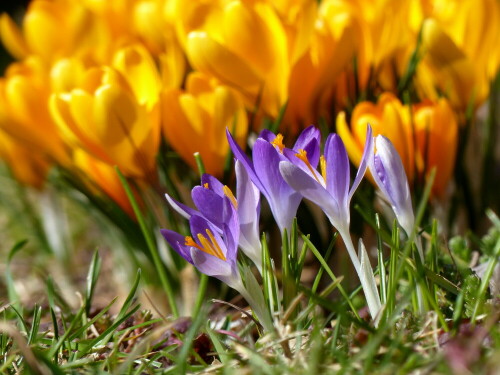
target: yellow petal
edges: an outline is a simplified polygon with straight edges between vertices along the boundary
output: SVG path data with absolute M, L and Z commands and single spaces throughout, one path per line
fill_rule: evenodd
M 45 178 L 50 167 L 50 164 L 43 154 L 39 154 L 33 151 L 33 149 L 27 147 L 2 131 L 0 131 L 0 156 L 8 165 L 16 179 L 23 184 L 31 186 L 41 190 L 45 181 Z
M 85 69 L 84 65 L 81 60 L 75 59 L 63 59 L 56 62 L 52 68 L 50 74 L 52 90 L 55 92 L 69 92 L 73 89 L 78 86 L 81 81 L 83 80 Z
M 453 174 L 456 153 L 458 132 L 458 125 L 454 114 L 449 104 L 445 99 L 441 99 L 435 104 L 424 105 L 416 109 L 414 117 L 415 119 L 415 128 L 417 144 L 420 151 L 424 158 L 425 168 L 426 175 L 431 171 L 433 167 L 437 168 L 433 189 L 433 193 L 440 196 L 445 192 L 449 181 Z
M 0 37 L 2 42 L 5 47 L 16 59 L 21 60 L 29 54 L 29 50 L 23 37 L 19 29 L 15 23 L 8 14 L 4 13 L 0 16 Z
M 137 105 L 131 97 L 123 90 L 118 87 L 110 85 L 106 85 L 99 88 L 95 94 L 95 101 L 93 114 L 93 118 L 95 122 L 95 130 L 97 138 L 104 144 L 112 146 L 123 141 L 131 131 L 132 127 L 138 119 Z
M 224 26 L 224 38 L 225 46 L 247 62 L 251 66 L 263 77 L 276 64 L 283 64 L 283 61 L 278 61 L 286 57 L 280 53 L 284 48 L 286 52 L 286 38 L 283 30 L 273 13 L 266 9 L 260 15 L 250 7 L 238 1 L 232 1 L 225 9 Z M 263 11 L 266 5 L 262 4 Z
M 49 101 L 49 108 L 58 130 L 65 142 L 73 148 L 83 148 L 95 156 L 112 165 L 112 160 L 96 138 L 93 129 L 93 125 L 88 117 L 91 112 L 93 104 L 93 98 L 88 94 L 80 90 L 76 90 L 71 94 L 52 94 Z M 87 113 L 87 117 L 77 117 L 83 113 Z
M 191 32 L 188 36 L 186 52 L 191 63 L 195 68 L 207 74 L 212 75 L 229 85 L 240 88 L 247 94 L 255 95 L 258 91 L 262 81 L 256 72 L 242 59 L 225 47 L 211 38 L 204 32 Z
M 337 115 L 336 122 L 336 131 L 343 141 L 349 156 L 352 162 L 357 166 L 360 164 L 362 156 L 362 149 L 359 144 L 357 140 L 353 137 L 346 120 L 345 112 L 341 112 Z M 366 137 L 366 124 L 365 126 L 365 139 Z
M 153 49 L 155 53 L 159 53 L 163 49 L 164 35 L 166 26 L 162 15 L 161 3 L 156 0 L 143 0 L 136 3 L 133 10 L 133 26 L 141 37 L 141 39 L 145 40 L 148 48 Z
M 159 100 L 159 95 L 161 87 L 161 81 L 155 64 L 149 52 L 142 45 L 134 45 L 120 50 L 115 54 L 114 61 L 114 67 L 123 74 L 130 85 L 140 105 L 145 104 L 147 109 L 152 108 Z
M 211 138 L 211 149 L 215 152 L 222 156 L 226 155 L 229 150 L 226 137 L 226 128 L 230 129 L 237 139 L 240 140 L 242 136 L 246 135 L 247 127 L 246 117 L 243 119 L 238 112 L 244 108 L 242 101 L 238 99 L 232 90 L 224 86 L 220 86 L 215 89 L 214 93 L 213 126 Z
M 135 218 L 135 216 L 129 200 L 113 166 L 96 159 L 81 149 L 74 149 L 74 163 L 76 167 L 81 169 L 87 182 L 88 182 L 89 188 L 97 194 L 99 194 L 99 192 L 95 185 L 96 185 L 106 194 L 118 204 L 130 217 Z
M 181 156 L 188 163 L 193 166 L 195 165 L 194 160 L 189 153 L 192 148 L 192 143 L 191 141 L 193 132 L 189 123 L 179 103 L 179 99 L 182 94 L 182 90 L 165 90 L 162 94 L 161 99 L 163 132 L 169 143 Z
M 64 22 L 66 15 L 62 13 L 58 3 L 44 0 L 31 2 L 23 21 L 23 29 L 27 44 L 31 50 L 46 60 L 50 60 L 55 56 L 59 56 L 66 47 L 65 45 L 66 41 L 64 33 L 72 32 L 68 30 L 61 31 L 61 22 Z
M 177 42 L 172 40 L 169 44 L 169 50 L 159 55 L 162 83 L 162 87 L 168 89 L 174 89 L 180 87 L 184 79 L 186 72 L 186 60 L 184 52 L 180 47 Z
M 444 33 L 435 20 L 431 19 L 428 19 L 424 21 L 422 28 L 422 47 L 424 52 L 429 54 L 437 68 L 441 68 L 446 67 L 458 60 L 464 59 L 465 57 L 464 53 L 459 49 L 448 35 Z

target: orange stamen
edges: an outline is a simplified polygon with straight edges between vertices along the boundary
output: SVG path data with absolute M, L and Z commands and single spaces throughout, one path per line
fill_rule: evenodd
M 199 250 L 204 251 L 204 249 L 195 242 L 192 237 L 188 236 L 186 236 L 185 239 L 185 243 L 184 245 L 198 248 Z
M 208 183 L 204 183 L 203 186 L 205 189 L 209 189 L 209 184 Z
M 223 253 L 223 252 L 215 238 L 212 232 L 208 229 L 206 229 L 206 232 L 210 239 L 212 243 L 214 249 L 217 255 L 216 256 L 223 260 L 226 260 L 226 258 Z
M 276 137 L 271 143 L 273 145 L 279 148 L 280 153 L 283 153 L 283 148 L 284 150 L 285 146 L 283 143 L 283 135 L 280 133 L 278 133 Z
M 300 149 L 299 150 L 299 151 L 295 156 L 304 162 L 318 183 L 320 183 L 320 182 L 316 174 L 316 171 L 312 167 L 308 159 L 306 150 Z
M 217 256 L 213 248 L 209 242 L 206 237 L 205 237 L 200 233 L 196 235 L 198 239 L 201 243 L 202 251 L 203 251 L 208 254 L 215 256 Z
M 213 234 L 209 229 L 206 229 L 206 233 L 210 239 L 210 241 L 204 236 L 200 232 L 197 237 L 203 246 L 198 245 L 193 239 L 192 237 L 188 236 L 185 237 L 185 245 L 188 246 L 194 247 L 206 253 L 225 261 L 226 258 L 222 251 Z
M 229 198 L 233 205 L 237 210 L 238 206 L 238 203 L 234 195 L 228 186 L 225 185 L 223 188 L 223 191 L 225 195 Z

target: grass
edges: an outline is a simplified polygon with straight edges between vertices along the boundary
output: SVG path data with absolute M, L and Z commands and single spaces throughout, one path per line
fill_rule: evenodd
M 448 245 L 439 238 L 437 224 L 430 225 L 430 232 L 423 232 L 428 250 L 424 263 L 415 262 L 405 241 L 400 242 L 398 231 L 382 233 L 378 218 L 374 220 L 378 231 L 378 266 L 376 273 L 383 287 L 382 298 L 386 306 L 379 326 L 375 328 L 369 320 L 355 289 L 350 291 L 342 275 L 335 275 L 328 261 L 336 242 L 335 235 L 323 253 L 295 226 L 290 240 L 284 248 L 283 262 L 291 261 L 277 273 L 264 236 L 265 273 L 262 279 L 264 294 L 274 318 L 275 332 L 265 332 L 247 311 L 243 301 L 228 305 L 206 299 L 192 318 L 181 318 L 143 309 L 138 301 L 146 292 L 139 269 L 125 297 L 118 306 L 115 298 L 104 306 L 94 301 L 101 278 L 106 283 L 107 276 L 102 274 L 102 259 L 96 251 L 88 264 L 87 280 L 80 290 L 80 305 L 74 309 L 61 295 L 61 286 L 47 277 L 44 302 L 30 307 L 21 306 L 11 265 L 22 255 L 25 242 L 16 243 L 10 250 L 4 276 L 8 291 L 0 308 L 0 373 L 12 374 L 22 372 L 38 374 L 97 373 L 124 374 L 157 373 L 259 373 L 268 374 L 330 372 L 342 374 L 363 373 L 487 373 L 497 368 L 500 343 L 498 296 L 492 295 L 490 284 L 500 253 L 500 221 L 490 210 L 491 230 L 483 238 L 455 237 Z M 309 256 L 318 259 L 320 266 L 311 284 L 300 281 Z M 427 310 L 421 313 L 414 302 L 413 290 L 417 284 L 424 287 Z M 481 280 L 468 267 L 475 250 L 485 269 Z M 393 238 L 389 244 L 381 238 Z

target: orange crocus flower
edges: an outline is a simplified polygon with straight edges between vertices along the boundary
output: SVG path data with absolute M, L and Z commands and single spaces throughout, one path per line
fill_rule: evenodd
M 436 166 L 437 172 L 432 190 L 434 195 L 442 196 L 445 192 L 453 171 L 457 146 L 458 126 L 454 113 L 448 101 L 442 98 L 435 102 L 425 102 L 416 104 L 411 107 L 403 104 L 393 95 L 389 93 L 383 93 L 376 104 L 369 102 L 361 102 L 354 108 L 349 127 L 344 111 L 339 114 L 336 121 L 337 131 L 344 141 L 349 155 L 354 164 L 359 165 L 365 140 L 367 122 L 372 126 L 374 136 L 381 134 L 389 138 L 400 155 L 410 183 L 417 178 L 423 178 Z

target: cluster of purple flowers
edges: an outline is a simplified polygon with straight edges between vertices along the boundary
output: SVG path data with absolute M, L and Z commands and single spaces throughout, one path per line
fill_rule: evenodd
M 237 195 L 233 195 L 229 188 L 210 175 L 203 175 L 200 186 L 193 187 L 192 196 L 196 209 L 185 206 L 167 195 L 167 199 L 173 208 L 189 220 L 192 235 L 186 237 L 167 229 L 162 230 L 163 236 L 178 253 L 201 272 L 219 279 L 247 296 L 237 265 L 237 256 L 239 247 L 252 260 L 261 272 L 262 266 L 260 236 L 258 227 L 260 211 L 260 192 L 265 197 L 281 232 L 289 231 L 302 198 L 306 198 L 319 206 L 342 237 L 361 282 L 371 315 L 375 319 L 381 308 L 380 297 L 364 246 L 360 241 L 357 255 L 349 233 L 350 217 L 350 201 L 368 168 L 381 191 L 392 207 L 401 226 L 409 236 L 413 228 L 414 220 L 408 183 L 400 158 L 390 141 L 382 136 L 373 137 L 369 125 L 362 159 L 352 185 L 348 155 L 341 139 L 337 134 L 330 134 L 325 143 L 323 156 L 320 151 L 321 137 L 318 129 L 311 126 L 303 131 L 292 148 L 284 147 L 282 134 L 276 135 L 268 130 L 262 131 L 254 144 L 251 159 L 241 150 L 228 130 L 227 137 L 236 160 Z

